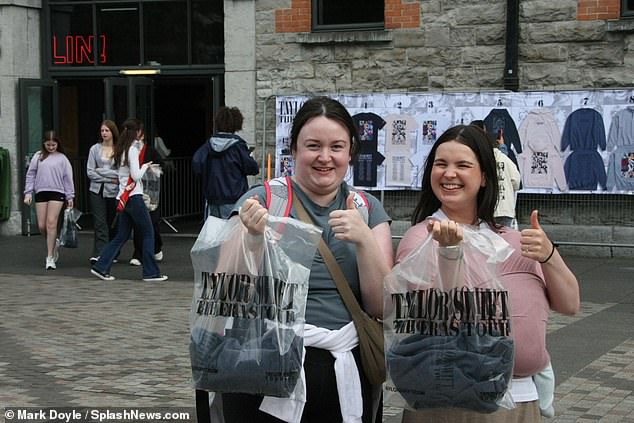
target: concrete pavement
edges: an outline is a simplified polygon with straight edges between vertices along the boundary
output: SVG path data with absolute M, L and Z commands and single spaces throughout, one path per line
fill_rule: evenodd
M 165 236 L 165 260 L 160 264 L 162 273 L 169 275 L 169 281 L 158 283 L 142 282 L 140 268 L 128 265 L 131 243 L 123 250 L 120 263 L 113 266 L 112 273 L 118 279 L 107 283 L 90 275 L 88 260 L 92 238 L 90 232 L 81 231 L 79 249 L 62 249 L 56 271 L 44 271 L 44 245 L 41 237 L 0 237 L 0 417 L 4 422 L 3 407 L 163 407 L 194 411 L 194 392 L 190 385 L 188 342 L 188 317 L 191 300 L 193 273 L 188 254 L 195 240 L 193 236 Z M 549 346 L 557 379 L 555 422 L 634 422 L 634 258 L 565 257 L 579 279 L 582 290 L 582 312 L 574 317 L 552 316 L 549 328 Z M 384 423 L 400 422 L 399 410 L 385 409 Z

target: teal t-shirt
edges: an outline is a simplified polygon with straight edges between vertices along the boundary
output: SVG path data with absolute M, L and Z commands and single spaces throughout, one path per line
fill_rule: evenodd
M 306 322 L 313 325 L 333 330 L 341 328 L 352 320 L 320 253 L 317 251 L 312 265 L 309 281 L 309 289 L 306 310 Z M 314 224 L 323 230 L 322 236 L 338 262 L 357 299 L 361 303 L 359 279 L 356 256 L 356 248 L 355 244 L 336 239 L 328 224 L 330 212 L 346 208 L 346 199 L 350 191 L 344 181 L 335 199 L 329 206 L 323 207 L 316 204 L 301 190 L 297 184 L 293 183 L 293 192 L 302 203 Z M 364 193 L 367 199 L 369 212 L 368 225 L 371 229 L 382 222 L 392 222 L 378 199 L 370 194 Z M 258 186 L 251 189 L 240 198 L 234 208 L 235 213 L 245 200 L 255 195 L 259 197 L 262 204 L 266 204 L 266 192 L 264 186 Z M 297 218 L 296 210 L 293 206 L 290 213 L 290 217 Z

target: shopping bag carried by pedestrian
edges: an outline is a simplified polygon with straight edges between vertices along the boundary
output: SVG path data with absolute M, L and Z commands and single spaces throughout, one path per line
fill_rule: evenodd
M 481 227 L 463 225 L 464 237 L 460 250 L 442 251 L 445 257 L 439 257 L 438 244 L 429 234 L 426 240 L 395 267 L 385 280 L 385 318 L 384 322 L 387 375 L 384 401 L 386 405 L 415 410 L 430 408 L 461 408 L 485 413 L 515 406 L 508 389 L 512 377 L 514 348 L 512 340 L 508 293 L 496 276 L 496 263 L 505 260 L 512 252 L 510 245 L 485 225 Z
M 66 208 L 64 211 L 62 226 L 59 236 L 59 245 L 68 248 L 78 248 L 78 226 L 77 222 L 83 213 L 75 208 Z
M 151 164 L 142 177 L 143 195 L 144 202 L 149 211 L 153 211 L 158 208 L 160 195 L 160 179 L 162 174 L 162 170 L 160 164 Z
M 295 389 L 302 369 L 303 357 L 303 334 L 309 273 L 321 233 L 317 227 L 290 218 L 270 216 L 263 235 L 251 236 L 238 218 L 226 220 L 209 216 L 191 251 L 191 257 L 194 270 L 194 288 L 190 324 L 191 328 L 190 353 L 194 389 L 216 392 L 233 392 L 305 399 L 305 391 Z

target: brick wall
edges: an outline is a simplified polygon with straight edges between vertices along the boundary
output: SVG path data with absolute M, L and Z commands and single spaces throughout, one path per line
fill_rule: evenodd
M 420 2 L 402 3 L 402 0 L 385 0 L 385 29 L 420 28 Z
M 577 20 L 597 20 L 618 19 L 620 16 L 620 12 L 621 0 L 578 0 L 577 13 Z
M 277 33 L 286 32 L 311 32 L 311 0 L 291 0 L 291 8 L 285 9 L 279 9 L 275 11 L 275 28 Z
M 275 10 L 275 28 L 277 33 L 290 32 L 311 32 L 311 0 L 292 0 L 290 8 Z M 420 2 L 403 3 L 402 0 L 386 0 L 384 19 L 386 29 L 420 28 Z

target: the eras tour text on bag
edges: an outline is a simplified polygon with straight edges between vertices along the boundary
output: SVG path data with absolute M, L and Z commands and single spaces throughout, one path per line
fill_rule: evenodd
M 242 274 L 233 274 L 201 272 L 203 288 L 197 301 L 196 314 L 214 317 L 218 316 L 251 319 L 266 319 L 285 324 L 295 323 L 297 311 L 294 307 L 294 300 L 297 288 L 296 284 L 288 283 L 270 276 L 257 276 Z
M 393 326 L 395 333 L 413 333 L 432 336 L 454 336 L 461 332 L 465 332 L 469 335 L 509 336 L 511 332 L 508 291 L 502 290 L 475 288 L 456 288 L 448 291 L 437 289 L 420 290 L 403 293 L 392 294 L 392 302 L 395 308 L 395 315 Z

